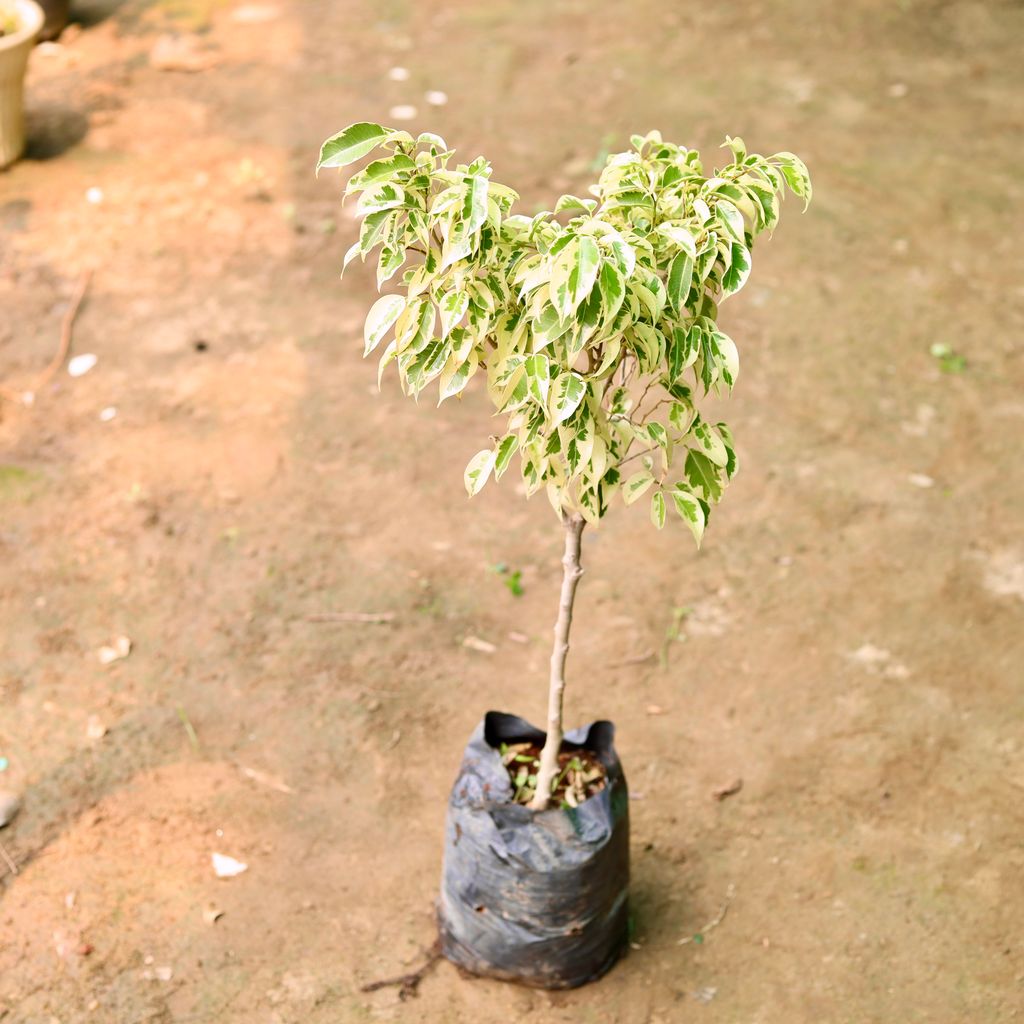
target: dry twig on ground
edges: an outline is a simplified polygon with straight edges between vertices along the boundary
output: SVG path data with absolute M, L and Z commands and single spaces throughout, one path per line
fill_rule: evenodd
M 74 321 L 92 278 L 92 270 L 87 270 L 81 276 L 62 320 L 60 337 L 58 350 L 49 364 L 40 374 L 30 390 L 20 392 L 4 387 L 0 388 L 0 398 L 5 398 L 16 404 L 31 405 L 35 397 L 60 369 L 66 360 L 70 349 Z
M 703 942 L 703 938 L 712 930 L 720 925 L 724 919 L 730 906 L 735 894 L 735 888 L 734 884 L 730 883 L 727 889 L 725 899 L 716 917 L 709 922 L 699 931 L 678 941 L 677 945 L 684 945 L 693 942 Z
M 307 621 L 314 622 L 329 623 L 333 622 L 365 624 L 384 624 L 392 622 L 395 617 L 395 612 L 373 613 L 349 612 L 326 612 L 322 613 L 314 613 L 307 616 Z
M 373 982 L 361 987 L 361 991 L 365 993 L 374 992 L 386 987 L 399 986 L 399 998 L 403 1001 L 418 994 L 418 987 L 426 975 L 443 956 L 438 938 L 425 953 L 426 959 L 425 963 L 416 970 L 405 974 Z

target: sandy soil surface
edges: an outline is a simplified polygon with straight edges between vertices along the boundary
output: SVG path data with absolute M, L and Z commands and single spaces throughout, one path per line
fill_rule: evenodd
M 55 350 L 61 317 L 82 271 L 94 270 L 72 348 L 99 358 L 85 377 L 58 373 L 29 408 L 0 402 L 0 787 L 22 793 L 24 809 L 0 835 L 21 873 L 0 866 L 0 1022 L 193 1022 L 293 1024 L 370 1021 L 775 1024 L 998 1024 L 1024 1017 L 1024 359 L 1019 232 L 1023 8 L 1018 3 L 618 3 L 98 2 L 76 3 L 84 27 L 34 54 L 28 83 L 31 155 L 0 178 L 0 385 L 28 389 Z M 410 1002 L 360 986 L 411 967 L 431 941 L 445 799 L 467 736 L 488 707 L 542 718 L 549 629 L 557 599 L 561 532 L 544 500 L 524 503 L 509 482 L 466 502 L 461 468 L 489 428 L 483 395 L 436 410 L 376 387 L 360 356 L 361 315 L 373 296 L 368 273 L 336 278 L 355 223 L 338 205 L 339 179 L 311 175 L 319 140 L 352 120 L 384 120 L 394 104 L 416 104 L 415 128 L 435 128 L 470 156 L 483 150 L 531 210 L 584 183 L 594 160 L 650 126 L 711 152 L 729 131 L 760 151 L 795 150 L 812 166 L 817 201 L 803 218 L 794 202 L 724 321 L 741 346 L 745 369 L 729 412 L 744 466 L 696 555 L 684 530 L 656 534 L 641 512 L 620 512 L 586 538 L 568 701 L 570 723 L 612 717 L 632 790 L 634 947 L 599 984 L 557 995 L 464 978 L 441 963 Z M 394 613 L 382 626 L 311 620 L 337 611 Z M 122 634 L 133 642 L 129 657 L 102 666 L 96 651 Z M 249 864 L 235 879 L 214 877 L 213 851 Z M 947 373 L 928 348 L 939 341 L 967 360 Z M 513 596 L 494 566 L 521 570 L 524 594 Z M 715 918 L 732 893 L 727 915 L 702 941 L 678 944 Z M 491 655 L 463 646 L 468 635 L 497 645 Z M 738 778 L 743 789 L 721 802 L 712 793 Z M 425 91 L 444 90 L 448 104 L 430 108 Z

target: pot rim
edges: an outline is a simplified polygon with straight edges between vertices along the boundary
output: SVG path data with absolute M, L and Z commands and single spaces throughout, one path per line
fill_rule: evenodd
M 20 22 L 19 30 L 10 35 L 0 36 L 0 51 L 12 49 L 33 41 L 42 29 L 45 19 L 45 15 L 41 6 L 33 0 L 15 0 L 14 6 Z

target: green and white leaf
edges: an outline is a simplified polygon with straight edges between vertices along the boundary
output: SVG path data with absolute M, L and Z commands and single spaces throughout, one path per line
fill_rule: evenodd
M 692 490 L 710 504 L 718 501 L 722 494 L 722 485 L 719 474 L 719 468 L 705 455 L 700 452 L 689 450 L 683 471 Z
M 570 316 L 589 295 L 595 283 L 600 265 L 600 253 L 596 241 L 588 236 L 581 236 L 571 240 L 557 255 L 552 263 L 549 283 L 553 305 L 563 320 Z
M 652 497 L 650 509 L 651 520 L 654 525 L 660 530 L 664 527 L 666 519 L 666 505 L 664 496 L 662 490 L 657 490 Z
M 369 355 L 380 343 L 394 325 L 405 308 L 407 302 L 402 296 L 390 294 L 380 297 L 372 306 L 367 316 L 364 326 L 364 356 Z
M 326 140 L 322 145 L 317 165 L 317 171 L 323 168 L 341 167 L 354 162 L 367 154 L 391 135 L 391 130 L 372 123 L 356 123 Z
M 500 480 L 501 476 L 505 473 L 518 446 L 519 442 L 515 434 L 510 433 L 501 440 L 495 450 L 494 476 L 495 480 Z
M 723 292 L 727 295 L 733 294 L 741 289 L 747 280 L 751 267 L 750 253 L 744 244 L 735 241 L 731 247 L 731 259 L 729 268 L 723 276 L 722 282 Z
M 676 485 L 671 494 L 675 509 L 691 531 L 699 548 L 705 530 L 706 522 L 704 511 L 698 498 L 690 491 L 681 485 Z
M 653 474 L 645 468 L 631 475 L 622 486 L 622 493 L 624 502 L 627 506 L 632 504 L 646 493 L 655 480 Z
M 464 474 L 464 481 L 469 497 L 475 496 L 483 487 L 494 469 L 497 457 L 496 451 L 490 447 L 480 451 L 472 457 L 466 467 Z
M 393 209 L 402 205 L 405 201 L 405 191 L 399 186 L 390 182 L 385 182 L 368 190 L 361 195 L 357 207 L 357 212 L 361 216 L 380 211 Z
M 586 384 L 577 374 L 570 372 L 558 377 L 552 392 L 551 408 L 555 425 L 570 419 L 581 403 L 586 392 Z
M 443 295 L 438 304 L 438 308 L 440 315 L 440 330 L 442 338 L 446 338 L 455 326 L 459 324 L 467 312 L 469 305 L 469 296 L 467 292 L 455 289 Z

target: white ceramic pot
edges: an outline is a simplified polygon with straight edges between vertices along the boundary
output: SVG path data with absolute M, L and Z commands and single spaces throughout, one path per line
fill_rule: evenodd
M 20 26 L 13 34 L 0 36 L 0 168 L 6 167 L 21 155 L 25 147 L 25 135 L 23 105 L 24 78 L 29 54 L 36 38 L 44 23 L 44 12 L 34 0 L 15 0 L 14 7 Z

